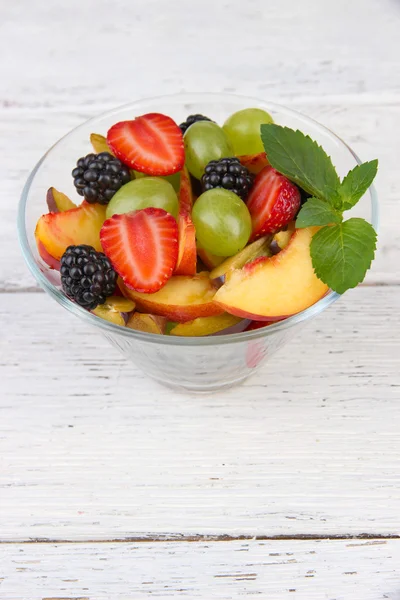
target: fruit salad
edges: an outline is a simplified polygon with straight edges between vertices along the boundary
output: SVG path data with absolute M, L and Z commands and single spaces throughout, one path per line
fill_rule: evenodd
M 370 186 L 377 170 L 377 160 L 356 166 L 341 181 L 330 158 L 318 144 L 303 133 L 274 123 L 270 114 L 258 107 L 235 112 L 221 125 L 211 115 L 191 114 L 180 126 L 168 115 L 153 113 L 135 116 L 130 120 L 116 123 L 107 132 L 91 134 L 92 151 L 70 166 L 77 197 L 71 199 L 52 186 L 47 193 L 48 213 L 39 218 L 34 232 L 39 254 L 48 268 L 60 271 L 60 288 L 69 299 L 98 317 L 119 326 L 152 334 L 176 336 L 202 336 L 238 333 L 264 327 L 307 309 L 332 290 L 342 293 L 362 281 L 374 255 L 376 235 L 371 225 L 359 217 L 344 220 L 343 213 L 354 206 Z

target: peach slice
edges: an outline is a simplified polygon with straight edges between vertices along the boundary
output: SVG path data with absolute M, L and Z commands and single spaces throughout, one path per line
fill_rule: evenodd
M 277 243 L 278 247 L 282 250 L 287 246 L 295 230 L 295 221 L 291 221 L 288 225 L 287 229 L 286 230 L 275 233 L 273 237 L 273 241 Z
M 248 245 L 235 255 L 226 259 L 218 266 L 211 271 L 210 276 L 211 279 L 216 279 L 223 276 L 230 270 L 243 268 L 242 267 L 247 263 L 261 256 L 270 256 L 271 254 L 269 247 L 271 236 L 265 236 Z
M 204 265 L 210 270 L 216 268 L 226 260 L 225 257 L 216 256 L 210 253 L 201 247 L 197 246 L 197 253 Z
M 237 157 L 243 166 L 244 166 L 252 173 L 256 175 L 261 171 L 264 167 L 269 165 L 269 162 L 266 157 L 266 152 L 261 153 L 252 155 L 243 155 Z
M 295 221 L 291 221 L 288 225 L 287 229 L 278 232 L 274 234 L 270 246 L 271 253 L 272 255 L 276 254 L 282 250 L 288 245 L 291 238 L 295 230 Z
M 132 299 L 139 310 L 166 317 L 168 320 L 180 323 L 192 320 L 198 317 L 213 316 L 221 314 L 225 311 L 215 304 L 213 300 L 216 291 L 216 287 L 210 279 L 208 273 L 204 272 L 191 277 L 187 276 L 172 276 L 168 281 L 163 288 L 153 294 L 141 293 L 131 290 L 120 284 L 124 295 Z
M 41 241 L 37 240 L 37 245 L 39 254 L 46 264 L 52 269 L 59 271 L 60 269 L 60 261 L 56 259 L 49 254 L 44 246 Z
M 50 212 L 64 212 L 73 208 L 77 208 L 77 205 L 68 198 L 64 193 L 60 192 L 54 187 L 50 187 L 47 192 L 46 199 L 48 207 Z
M 36 225 L 35 236 L 37 244 L 41 243 L 45 250 L 56 260 L 60 260 L 64 252 L 69 245 L 87 244 L 99 251 L 103 250 L 100 243 L 100 230 L 105 218 L 105 211 L 106 207 L 99 204 L 90 204 L 84 201 L 79 207 L 62 212 L 56 213 L 49 213 L 40 217 Z
M 297 313 L 311 306 L 325 295 L 328 290 L 328 286 L 318 279 L 314 272 L 310 254 L 310 245 L 312 236 L 319 228 L 312 227 L 296 230 L 286 248 L 271 258 L 263 257 L 245 265 L 241 270 L 235 270 L 227 272 L 225 284 L 218 290 L 215 296 L 215 301 L 226 311 L 234 315 L 255 320 L 275 321 Z
M 129 299 L 118 296 L 109 296 L 104 304 L 98 306 L 92 310 L 92 313 L 101 318 L 110 322 L 121 326 L 125 326 L 129 313 L 133 311 L 135 307 L 135 303 Z
M 183 275 L 190 276 L 195 275 L 197 264 L 197 257 L 196 240 L 195 227 L 189 215 L 184 215 L 178 214 L 178 239 L 179 245 L 177 262 L 174 273 L 177 275 Z
M 181 336 L 204 336 L 211 335 L 231 327 L 243 321 L 241 318 L 227 313 L 222 314 L 217 316 L 201 317 L 195 319 L 184 323 L 181 323 L 170 330 L 170 335 Z
M 190 178 L 188 171 L 185 167 L 181 173 L 180 183 L 179 198 L 178 231 L 178 236 L 179 246 L 177 263 L 174 273 L 177 275 L 188 276 L 192 276 L 196 274 L 197 253 L 196 244 L 196 237 L 195 228 L 191 218 L 191 213 L 193 202 L 193 197 Z
M 148 333 L 159 334 L 164 334 L 166 326 L 167 320 L 165 317 L 160 316 L 151 314 L 147 314 L 135 312 L 130 317 L 127 323 L 127 327 L 136 330 Z
M 90 133 L 90 141 L 94 150 L 96 153 L 107 152 L 111 154 L 112 154 L 112 152 L 109 147 L 106 139 L 103 135 L 94 133 Z
M 189 172 L 185 166 L 181 172 L 179 194 L 179 213 L 182 214 L 190 215 L 191 213 L 194 201 L 192 187 Z

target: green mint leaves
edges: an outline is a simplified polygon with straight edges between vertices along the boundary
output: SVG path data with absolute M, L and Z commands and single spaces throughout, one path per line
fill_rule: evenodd
M 370 224 L 361 218 L 351 218 L 344 222 L 330 227 L 322 227 L 313 237 L 311 244 L 311 253 L 314 267 L 317 277 L 338 293 L 342 294 L 348 289 L 356 286 L 363 281 L 366 272 L 370 267 L 374 254 L 376 243 L 376 232 Z
M 353 217 L 343 222 L 343 212 L 352 208 L 360 199 L 370 186 L 377 172 L 379 161 L 375 160 L 356 166 L 341 182 L 330 158 L 322 148 L 308 136 L 299 131 L 273 124 L 261 125 L 261 136 L 268 159 L 272 167 L 287 177 L 313 196 L 305 202 L 297 216 L 296 227 L 301 228 L 316 226 L 322 227 L 313 237 L 310 249 L 313 266 L 317 276 L 333 290 L 340 294 L 362 282 L 373 260 L 376 246 L 376 233 L 372 226 L 363 219 Z
M 310 226 L 315 226 L 328 225 L 334 223 L 340 223 L 342 220 L 342 216 L 340 212 L 326 202 L 318 198 L 312 197 L 311 196 L 303 206 L 298 215 L 296 221 L 296 228 L 302 228 Z
M 348 210 L 352 208 L 364 194 L 368 189 L 372 183 L 376 175 L 378 167 L 378 160 L 374 160 L 357 166 L 352 170 L 351 170 L 343 180 L 339 187 L 339 194 L 343 204 L 343 210 Z
M 325 152 L 315 141 L 300 132 L 274 124 L 261 125 L 261 138 L 270 163 L 274 168 L 300 186 L 307 192 L 318 198 L 328 201 L 333 197 L 340 184 L 339 178 L 329 156 Z

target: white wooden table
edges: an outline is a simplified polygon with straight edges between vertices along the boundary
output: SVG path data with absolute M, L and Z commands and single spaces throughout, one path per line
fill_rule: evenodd
M 187 1 L 137 0 L 0 1 L 0 240 L 1 381 L 0 418 L 0 599 L 127 599 L 152 597 L 233 598 L 256 595 L 274 600 L 286 599 L 371 600 L 400 598 L 400 316 L 400 4 L 395 0 L 305 0 Z M 174 394 L 142 376 L 99 337 L 42 293 L 28 272 L 17 247 L 15 222 L 18 198 L 26 176 L 43 152 L 68 129 L 105 109 L 137 98 L 179 91 L 227 91 L 268 98 L 299 109 L 335 130 L 365 159 L 380 158 L 377 186 L 382 206 L 379 254 L 366 282 L 317 319 L 244 386 L 207 397 Z

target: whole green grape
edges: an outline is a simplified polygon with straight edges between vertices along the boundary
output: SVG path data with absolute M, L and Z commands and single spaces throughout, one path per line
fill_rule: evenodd
M 180 188 L 181 172 L 178 172 L 171 175 L 159 176 L 158 177 L 167 181 L 172 185 L 177 194 L 179 193 Z M 133 170 L 134 176 L 135 174 L 135 179 L 140 179 L 145 177 L 149 177 L 147 175 L 141 172 Z
M 205 168 L 211 160 L 218 160 L 225 157 L 230 157 L 234 156 L 233 148 L 223 130 L 216 123 L 209 121 L 198 121 L 191 125 L 187 130 L 184 136 L 186 163 L 188 169 L 191 174 L 198 179 L 201 179 Z
M 177 195 L 172 185 L 164 179 L 157 177 L 144 177 L 129 182 L 121 187 L 112 198 L 107 207 L 106 212 L 106 218 L 110 218 L 115 214 L 120 214 L 150 207 L 162 208 L 171 214 L 176 218 L 178 214 L 179 206 Z
M 251 154 L 256 154 L 264 151 L 264 147 L 261 139 L 260 130 L 261 124 L 266 124 L 274 122 L 270 114 L 261 109 L 255 108 L 247 108 L 239 111 L 231 115 L 224 123 L 223 128 L 233 147 L 236 156 Z
M 196 200 L 192 212 L 192 219 L 195 226 L 197 239 L 201 247 L 214 255 L 227 257 L 235 254 L 245 247 L 248 241 L 252 230 L 251 216 L 245 203 L 233 192 L 220 188 L 215 188 L 204 193 Z

